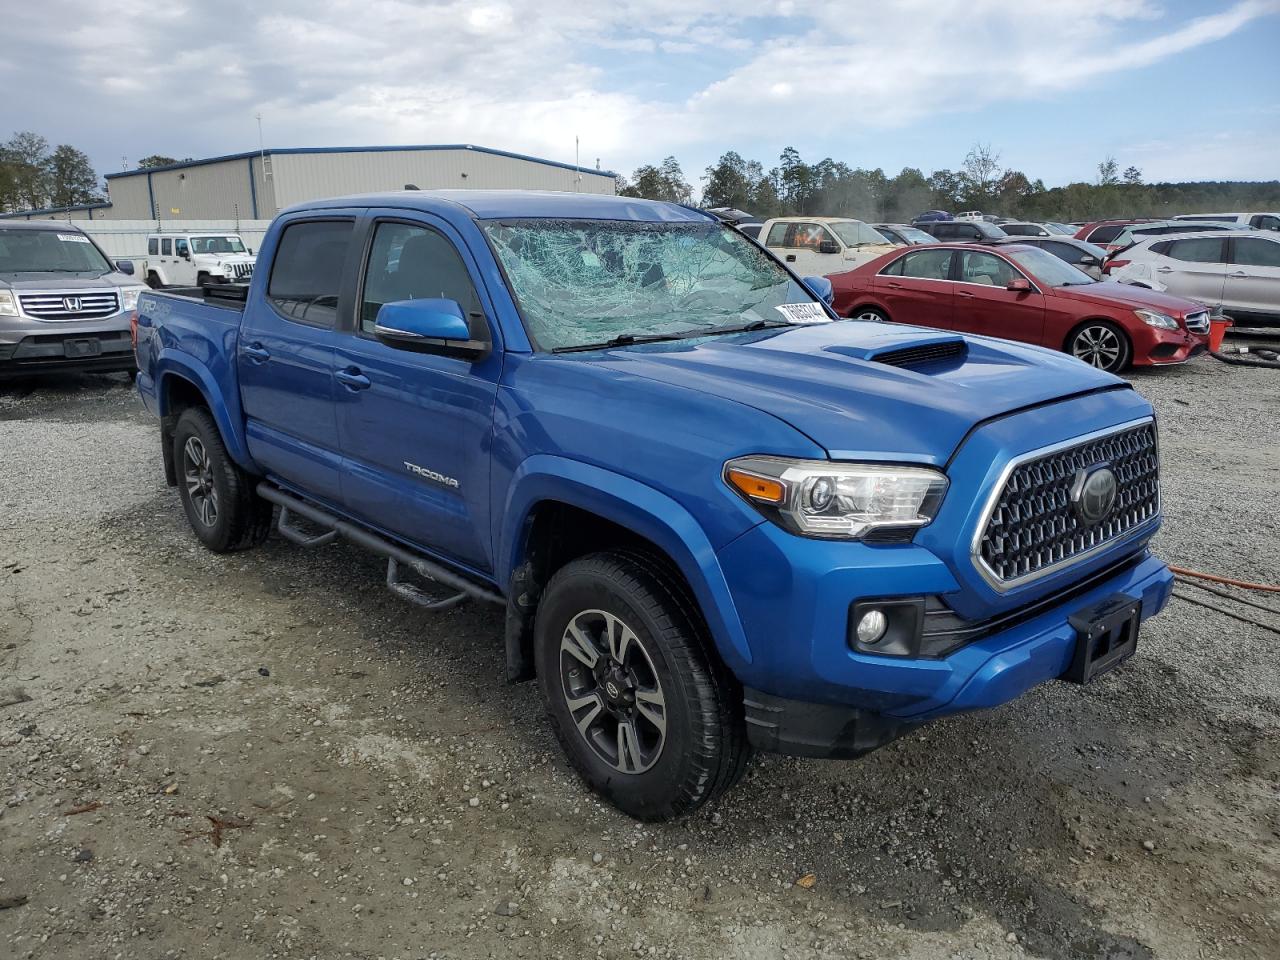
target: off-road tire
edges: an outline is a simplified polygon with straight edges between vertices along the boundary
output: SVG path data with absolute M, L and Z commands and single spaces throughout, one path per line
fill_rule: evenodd
M 743 716 L 741 689 L 715 652 L 697 607 L 682 580 L 660 559 L 637 551 L 621 550 L 589 555 L 568 563 L 553 575 L 540 599 L 535 627 L 534 652 L 538 675 L 551 724 L 571 764 L 592 789 L 628 815 L 648 822 L 683 816 L 721 795 L 741 778 L 750 755 Z M 613 613 L 630 627 L 653 665 L 665 698 L 666 731 L 662 749 L 652 767 L 640 773 L 623 773 L 600 758 L 580 732 L 568 707 L 561 672 L 561 642 L 570 621 L 587 609 Z
M 238 467 L 230 458 L 211 414 L 203 407 L 189 407 L 179 417 L 173 432 L 173 454 L 179 492 L 188 520 L 195 534 L 208 549 L 216 553 L 237 551 L 260 545 L 269 535 L 272 518 L 272 504 L 256 495 L 254 478 Z M 185 474 L 184 451 L 190 438 L 194 437 L 208 458 L 209 478 L 217 496 L 216 514 L 212 523 L 206 523 L 193 500 Z

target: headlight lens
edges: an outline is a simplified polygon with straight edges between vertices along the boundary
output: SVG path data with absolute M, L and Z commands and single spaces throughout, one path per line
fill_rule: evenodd
M 794 533 L 811 537 L 835 539 L 861 539 L 876 530 L 893 529 L 906 532 L 925 525 L 935 517 L 948 484 L 945 475 L 929 468 L 803 460 L 758 456 L 728 461 L 723 475 L 728 484 L 769 518 Z
M 0 315 L 11 316 L 18 316 L 19 312 L 17 308 L 17 303 L 14 294 L 10 291 L 4 290 L 0 292 Z
M 1177 330 L 1179 325 L 1174 318 L 1168 315 L 1154 311 L 1143 309 L 1138 309 L 1134 312 L 1142 321 L 1151 326 L 1162 329 Z
M 136 309 L 139 297 L 145 288 L 141 287 L 131 287 L 121 289 L 121 299 L 122 309 L 126 311 L 131 311 Z

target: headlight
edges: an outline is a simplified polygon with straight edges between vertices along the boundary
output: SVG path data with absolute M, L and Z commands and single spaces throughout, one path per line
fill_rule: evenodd
M 123 288 L 121 291 L 121 301 L 122 309 L 126 311 L 131 311 L 136 309 L 139 297 L 145 288 L 139 287 L 134 288 Z
M 4 290 L 0 290 L 0 315 L 9 316 L 18 316 L 19 312 L 17 308 L 17 303 L 14 294 L 10 291 Z
M 726 482 L 770 519 L 794 533 L 811 537 L 835 539 L 862 539 L 871 532 L 887 528 L 908 531 L 928 524 L 936 515 L 949 481 L 943 474 L 930 468 L 802 460 L 757 456 L 728 461 L 723 474 Z
M 1143 309 L 1138 309 L 1134 312 L 1142 321 L 1151 326 L 1162 329 L 1177 330 L 1179 325 L 1175 319 L 1168 315 L 1154 311 Z

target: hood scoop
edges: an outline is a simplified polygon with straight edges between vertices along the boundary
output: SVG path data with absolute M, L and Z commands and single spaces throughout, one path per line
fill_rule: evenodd
M 968 352 L 968 346 L 963 337 L 941 334 L 937 336 L 915 338 L 908 343 L 898 342 L 866 347 L 859 347 L 847 345 L 834 345 L 824 348 L 830 352 L 846 355 L 861 360 L 875 362 L 897 367 L 912 368 L 932 363 L 964 361 Z

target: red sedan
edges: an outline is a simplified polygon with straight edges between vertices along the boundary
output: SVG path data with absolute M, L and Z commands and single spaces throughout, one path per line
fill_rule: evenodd
M 892 251 L 847 273 L 831 275 L 837 312 L 858 319 L 898 322 L 994 336 L 1063 350 L 1101 369 L 1116 373 L 1129 365 L 1176 365 L 1207 349 L 1209 310 L 1201 303 L 1129 285 L 1097 281 L 1049 253 L 1030 245 L 1008 244 L 997 247 L 962 244 L 935 244 Z

